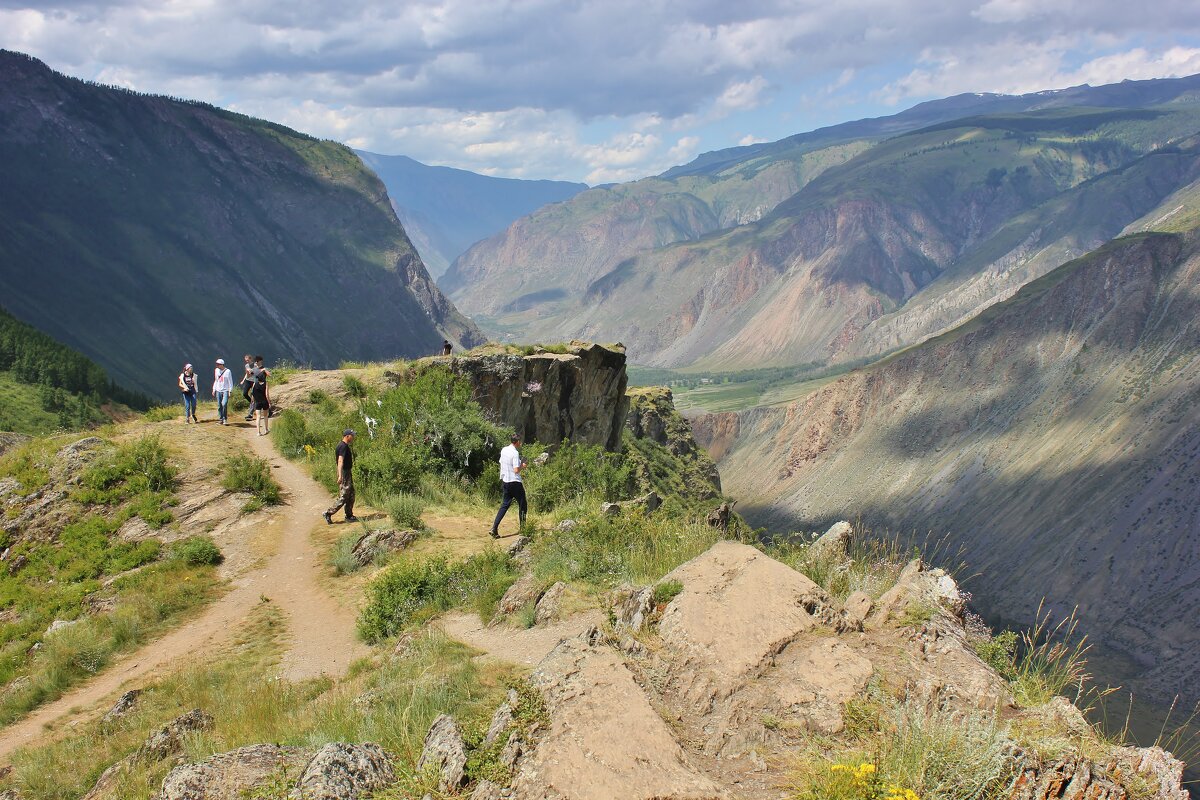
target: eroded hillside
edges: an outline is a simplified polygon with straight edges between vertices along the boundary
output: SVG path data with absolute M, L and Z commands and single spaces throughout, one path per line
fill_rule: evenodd
M 1131 659 L 1114 679 L 1134 678 L 1135 691 L 1168 700 L 1180 690 L 1192 701 L 1200 694 L 1193 665 L 1200 652 L 1200 638 L 1192 622 L 1200 611 L 1195 578 L 1200 547 L 1194 467 L 1200 452 L 1200 420 L 1193 401 L 1200 378 L 1200 331 L 1196 330 L 1200 245 L 1192 234 L 1143 234 L 1124 238 L 1056 270 L 952 333 L 840 379 L 791 405 L 706 418 L 699 437 L 718 455 L 725 482 L 752 520 L 805 529 L 848 514 L 901 533 L 932 531 L 958 547 L 977 576 L 970 586 L 981 606 L 998 617 L 1029 622 L 1043 596 L 1060 615 L 1076 605 L 1091 635 Z

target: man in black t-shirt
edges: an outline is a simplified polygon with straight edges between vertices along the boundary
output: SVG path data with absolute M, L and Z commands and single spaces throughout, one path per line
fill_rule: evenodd
M 332 516 L 341 508 L 345 507 L 345 518 L 347 522 L 353 522 L 358 520 L 353 513 L 355 494 L 352 478 L 353 455 L 351 444 L 356 434 L 352 429 L 346 429 L 342 439 L 335 451 L 335 458 L 339 491 L 335 505 L 323 514 L 325 520 L 328 524 L 332 524 Z

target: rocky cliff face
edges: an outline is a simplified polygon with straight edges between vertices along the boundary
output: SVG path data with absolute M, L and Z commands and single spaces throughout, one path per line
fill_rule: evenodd
M 1200 500 L 1193 489 L 1195 460 L 1200 452 L 1200 416 L 1192 399 L 1200 388 L 1200 307 L 1193 287 L 1200 278 L 1200 241 L 1193 235 L 1148 234 L 1122 239 L 1051 273 L 971 322 L 930 343 L 843 378 L 790 405 L 710 418 L 697 425 L 698 438 L 714 447 L 726 485 L 752 523 L 809 530 L 843 515 L 859 516 L 882 530 L 932 532 L 963 548 L 966 561 L 979 575 L 970 586 L 984 610 L 1008 620 L 1030 622 L 1042 597 L 1060 615 L 1076 605 L 1093 642 L 1127 655 L 1127 666 L 1101 677 L 1160 700 L 1182 691 L 1189 704 L 1200 697 L 1194 664 L 1200 656 L 1200 635 L 1189 621 L 1200 615 L 1196 577 L 1200 564 Z
M 468 346 L 482 342 L 479 332 L 434 285 L 396 217 L 383 185 L 347 147 L 204 105 L 92 85 L 54 73 L 42 63 L 19 54 L 0 52 L 0 159 L 6 165 L 0 195 L 0 295 L 9 312 L 99 362 L 118 383 L 160 397 L 174 394 L 174 378 L 186 360 L 201 365 L 251 349 L 268 357 L 330 367 L 346 359 L 367 360 L 436 353 L 443 336 Z
M 460 356 L 432 359 L 433 363 L 447 363 L 455 373 L 469 378 L 474 388 L 475 399 L 501 424 L 520 432 L 528 440 L 554 444 L 568 438 L 575 442 L 598 445 L 613 451 L 619 447 L 627 413 L 625 355 L 622 350 L 594 344 L 574 343 L 563 354 L 543 351 L 527 355 L 509 352 L 501 348 L 485 348 Z
M 721 491 L 720 477 L 716 465 L 705 451 L 699 447 L 693 433 L 691 424 L 675 409 L 671 389 L 663 387 L 637 387 L 626 392 L 629 406 L 625 427 L 643 457 L 639 462 L 640 482 L 645 490 L 655 489 L 662 494 L 677 494 L 705 499 L 719 495 Z M 659 474 L 652 454 L 644 447 L 638 447 L 638 443 L 652 443 L 666 449 L 674 458 L 674 463 L 683 467 L 681 474 L 667 476 Z M 669 485 L 661 485 L 665 481 L 669 481 Z

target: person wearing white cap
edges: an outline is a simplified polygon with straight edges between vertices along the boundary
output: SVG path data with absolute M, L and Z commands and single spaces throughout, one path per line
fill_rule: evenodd
M 198 422 L 196 413 L 198 386 L 198 380 L 191 363 L 187 363 L 178 378 L 178 385 L 183 397 L 185 412 L 185 423 Z
M 217 358 L 214 373 L 214 381 L 212 393 L 217 402 L 217 407 L 220 425 L 228 425 L 228 405 L 233 385 L 232 373 L 226 366 L 223 358 Z

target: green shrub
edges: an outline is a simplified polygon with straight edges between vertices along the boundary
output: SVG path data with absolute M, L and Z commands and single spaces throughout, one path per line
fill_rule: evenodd
M 170 405 L 160 405 L 151 408 L 144 413 L 144 419 L 149 422 L 157 422 L 166 421 L 178 418 L 182 413 L 182 403 Z
M 344 535 L 339 538 L 330 552 L 329 563 L 333 568 L 336 575 L 346 575 L 356 571 L 360 568 L 352 550 L 362 534 L 358 532 L 353 532 Z
M 97 458 L 83 473 L 80 480 L 81 487 L 72 495 L 80 503 L 110 505 L 143 492 L 164 492 L 172 490 L 175 486 L 177 470 L 167 462 L 167 453 L 157 435 L 147 435 L 135 441 L 121 445 L 113 453 Z
M 389 498 L 385 504 L 386 509 L 393 522 L 400 527 L 422 530 L 425 526 L 421 518 L 425 508 L 424 502 L 417 495 L 402 493 Z
M 314 447 L 317 443 L 317 438 L 309 431 L 304 415 L 293 409 L 285 409 L 273 424 L 271 434 L 279 451 L 289 457 L 296 457 L 304 453 L 306 447 Z
M 367 388 L 363 382 L 355 376 L 349 375 L 343 376 L 343 386 L 348 395 L 352 397 L 361 399 L 366 397 L 368 393 Z
M 522 476 L 527 486 L 533 508 L 537 511 L 550 511 L 560 506 L 586 499 L 599 501 L 613 501 L 625 496 L 631 487 L 631 475 L 620 454 L 610 453 L 597 445 L 575 444 L 565 440 L 552 458 L 543 467 L 531 466 Z M 531 452 L 527 460 L 533 461 Z
M 491 616 L 500 598 L 517 577 L 510 557 L 501 551 L 489 550 L 458 562 L 452 562 L 445 556 L 404 560 L 387 567 L 367 588 L 367 602 L 360 615 L 358 625 L 360 634 L 369 644 L 396 634 L 413 623 L 426 619 L 433 614 L 460 606 L 471 605 L 484 617 Z
M 664 605 L 669 603 L 683 591 L 683 584 L 676 580 L 670 580 L 655 585 L 653 595 L 653 601 L 655 605 Z
M 329 400 L 329 395 L 324 390 L 318 389 L 311 389 L 307 396 L 308 403 L 312 405 L 319 405 Z
M 180 561 L 190 566 L 202 566 L 219 564 L 223 559 L 223 555 L 211 538 L 203 535 L 193 535 L 174 544 L 171 551 L 172 558 Z
M 231 491 L 249 493 L 262 504 L 274 505 L 281 502 L 281 489 L 271 474 L 271 466 L 266 460 L 244 454 L 238 454 L 226 460 L 223 468 L 225 473 L 221 485 Z
M 176 501 L 172 493 L 166 492 L 144 492 L 135 499 L 129 509 L 139 517 L 143 519 L 151 529 L 158 530 L 173 521 L 174 517 L 169 507 L 174 505 Z
M 978 656 L 1000 674 L 1010 680 L 1015 677 L 1014 664 L 1018 637 L 1016 631 L 1006 630 L 995 635 L 973 641 L 972 646 Z
M 635 511 L 613 518 L 605 517 L 585 519 L 570 532 L 545 532 L 535 538 L 532 548 L 532 569 L 539 579 L 547 583 L 581 581 L 603 587 L 613 586 L 623 582 L 644 583 L 658 580 L 677 566 L 707 550 L 719 537 L 719 532 L 702 521 L 657 514 L 647 517 Z

